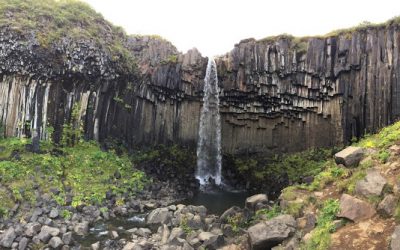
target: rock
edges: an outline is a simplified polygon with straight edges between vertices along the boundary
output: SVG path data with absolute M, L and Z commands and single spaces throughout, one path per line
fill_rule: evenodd
M 185 233 L 182 228 L 178 227 L 172 229 L 168 239 L 168 242 L 170 242 L 177 238 L 183 238 L 185 234 Z
M 151 235 L 152 233 L 150 229 L 146 228 L 139 228 L 135 233 L 135 234 L 143 237 L 147 237 Z
M 263 194 L 258 194 L 251 196 L 246 199 L 245 204 L 245 208 L 249 209 L 250 211 L 255 212 L 255 208 L 258 203 L 262 203 L 267 204 L 268 202 L 268 200 L 267 195 Z
M 236 216 L 237 214 L 241 214 L 242 213 L 242 209 L 236 206 L 234 206 L 228 209 L 220 216 L 220 220 L 224 223 L 226 223 L 228 222 L 228 218 Z
M 223 237 L 220 235 L 215 234 L 210 232 L 201 232 L 198 236 L 199 241 L 203 244 L 201 246 L 205 248 L 206 249 L 211 249 L 209 248 L 215 249 L 223 245 Z
M 166 244 L 168 241 L 168 239 L 170 235 L 170 231 L 167 225 L 163 224 L 162 228 L 161 229 L 161 244 Z
M 58 236 L 60 232 L 60 230 L 59 229 L 54 227 L 50 227 L 46 225 L 44 226 L 42 226 L 40 233 L 37 235 L 39 240 L 44 243 L 47 243 L 52 236 Z
M 115 240 L 115 238 L 116 240 L 119 236 L 118 232 L 113 230 L 113 231 L 110 232 L 110 235 L 111 239 Z
M 50 218 L 54 219 L 58 217 L 59 215 L 59 211 L 57 209 L 53 208 L 50 213 L 49 216 Z
M 363 149 L 359 147 L 356 147 L 350 146 L 339 152 L 335 154 L 335 162 L 338 164 L 342 164 L 347 167 L 352 167 L 358 165 L 362 158 L 364 154 Z
M 376 212 L 373 206 L 370 204 L 366 202 L 351 196 L 347 194 L 343 194 L 341 197 L 340 202 L 340 211 L 337 216 L 339 217 L 346 218 L 355 222 L 358 222 L 363 220 L 368 219 L 374 216 Z
M 166 224 L 170 223 L 171 219 L 171 214 L 168 209 L 169 208 L 156 208 L 158 209 L 154 209 L 146 218 L 147 224 Z
M 10 248 L 12 246 L 13 242 L 17 235 L 16 235 L 14 227 L 9 227 L 4 233 L 0 235 L 0 246 L 7 248 Z
M 83 236 L 87 234 L 89 230 L 89 222 L 85 221 L 84 222 L 76 224 L 74 228 L 74 232 L 78 235 Z
M 21 239 L 18 246 L 18 250 L 24 250 L 26 249 L 29 242 L 29 239 L 25 237 L 21 238 Z
M 100 248 L 100 242 L 96 242 L 91 245 L 91 250 L 99 250 Z
M 36 222 L 39 216 L 43 214 L 43 210 L 40 208 L 35 208 L 35 210 L 34 210 L 30 219 L 30 222 Z
M 297 225 L 299 229 L 303 230 L 303 232 L 304 234 L 309 232 L 313 229 L 315 228 L 316 221 L 316 217 L 315 215 L 311 213 L 307 213 L 304 217 L 300 218 L 297 219 Z
M 248 231 L 252 248 L 253 249 L 267 249 L 275 246 L 282 242 L 286 239 L 293 235 L 296 229 L 296 222 L 293 216 L 287 215 L 280 215 L 268 221 L 261 222 L 248 228 Z
M 41 224 L 36 222 L 34 223 L 28 223 L 26 226 L 25 235 L 30 236 L 28 237 L 32 237 L 36 235 L 41 229 Z
M 390 250 L 400 250 L 400 225 L 398 226 L 396 226 L 394 231 L 391 237 L 390 248 Z
M 67 245 L 70 245 L 72 242 L 72 232 L 67 232 L 63 234 L 62 239 L 63 243 Z
M 142 247 L 136 243 L 130 242 L 128 242 L 123 248 L 122 250 L 142 250 Z
M 386 179 L 380 174 L 378 170 L 374 169 L 369 169 L 365 178 L 365 179 L 361 180 L 356 183 L 355 190 L 355 194 L 358 195 L 363 196 L 368 198 L 369 197 L 374 195 L 376 196 L 380 196 L 386 183 L 387 183 Z
M 56 249 L 60 247 L 63 243 L 61 239 L 62 238 L 56 237 L 52 237 L 49 242 L 49 245 L 54 249 Z
M 385 217 L 389 217 L 393 216 L 398 202 L 399 200 L 397 197 L 391 194 L 388 194 L 379 204 L 377 210 L 379 214 Z

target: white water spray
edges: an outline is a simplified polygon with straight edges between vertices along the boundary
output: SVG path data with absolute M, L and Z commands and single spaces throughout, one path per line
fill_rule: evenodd
M 221 184 L 221 128 L 219 108 L 219 89 L 218 84 L 216 63 L 213 59 L 209 59 L 205 79 L 204 89 L 203 106 L 201 111 L 199 133 L 199 137 L 197 149 L 197 164 L 196 177 L 202 186 L 205 186 L 214 182 L 217 186 Z

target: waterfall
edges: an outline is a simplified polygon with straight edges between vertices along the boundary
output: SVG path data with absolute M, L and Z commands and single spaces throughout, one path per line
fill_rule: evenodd
M 218 84 L 216 63 L 213 59 L 209 59 L 206 72 L 204 88 L 203 106 L 201 111 L 199 131 L 199 136 L 197 148 L 197 164 L 196 177 L 202 186 L 214 183 L 217 185 L 221 185 L 221 128 L 219 108 L 219 89 Z

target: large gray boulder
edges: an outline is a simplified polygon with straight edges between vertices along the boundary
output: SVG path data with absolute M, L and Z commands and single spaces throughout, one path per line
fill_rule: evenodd
M 266 194 L 258 194 L 251 196 L 246 199 L 245 204 L 245 208 L 246 208 L 253 212 L 255 211 L 256 205 L 260 203 L 267 204 L 268 200 L 268 198 Z
M 394 232 L 391 237 L 390 250 L 400 250 L 400 226 L 396 226 Z
M 376 213 L 374 207 L 370 204 L 366 202 L 351 196 L 347 194 L 343 194 L 341 197 L 340 202 L 340 211 L 337 216 L 339 217 L 346 218 L 355 222 L 358 222 L 373 217 Z
M 371 196 L 380 196 L 382 193 L 383 189 L 387 182 L 385 178 L 381 175 L 379 171 L 375 169 L 369 169 L 365 178 L 364 179 L 357 182 L 355 188 L 355 194 L 361 196 L 367 197 L 367 198 Z
M 339 152 L 335 154 L 335 160 L 337 164 L 342 164 L 347 167 L 350 167 L 358 165 L 364 155 L 364 153 L 363 148 L 350 146 Z
M 168 224 L 171 220 L 172 215 L 171 214 L 168 209 L 169 208 L 159 208 L 155 209 L 147 216 L 146 221 L 147 219 L 147 224 Z
M 10 227 L 1 235 L 0 236 L 0 246 L 7 248 L 10 248 L 12 246 L 13 242 L 16 237 L 16 235 L 14 227 Z
M 248 228 L 248 231 L 252 248 L 256 250 L 267 249 L 271 248 L 279 244 L 294 234 L 296 229 L 296 222 L 293 216 L 289 215 L 281 215 L 268 221 L 261 222 Z

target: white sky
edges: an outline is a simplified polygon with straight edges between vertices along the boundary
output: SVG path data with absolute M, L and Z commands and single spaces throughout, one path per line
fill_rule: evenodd
M 87 2 L 111 22 L 124 28 L 128 34 L 158 34 L 170 41 L 182 52 L 194 47 L 198 48 L 202 54 L 210 56 L 223 54 L 231 50 L 236 43 L 243 39 L 253 37 L 257 39 L 277 34 L 288 33 L 297 36 L 325 34 L 336 29 L 354 26 L 363 21 L 382 22 L 400 14 L 400 0 L 332 0 L 328 1 L 324 0 L 217 0 L 83 0 Z

